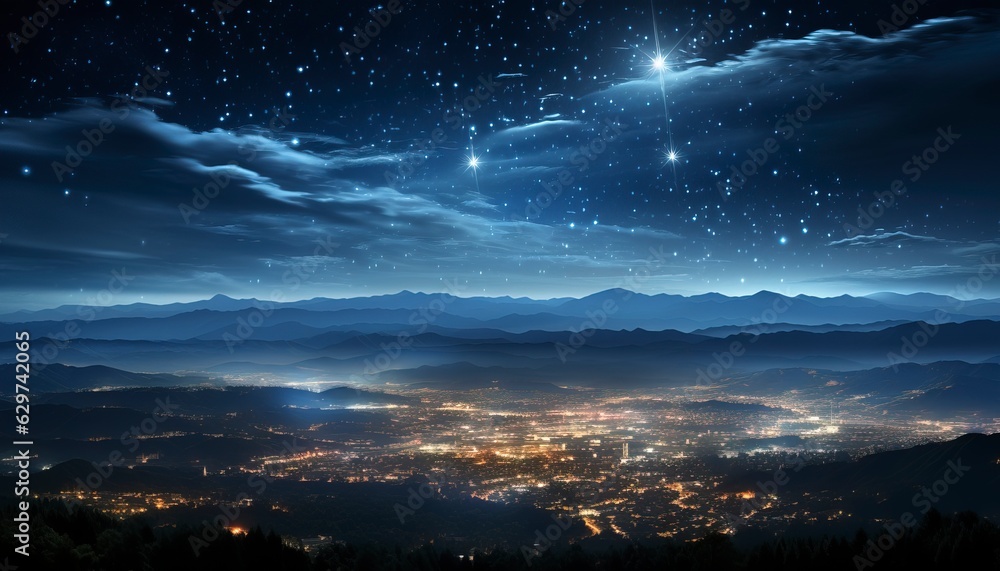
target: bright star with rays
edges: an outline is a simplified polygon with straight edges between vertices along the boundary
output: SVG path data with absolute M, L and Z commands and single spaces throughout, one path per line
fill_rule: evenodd
M 478 170 L 480 163 L 480 158 L 473 153 L 466 156 L 466 170 L 472 169 L 474 170 Z
M 663 167 L 671 165 L 676 165 L 680 161 L 681 157 L 680 153 L 676 149 L 670 148 L 665 148 L 660 151 L 661 162 Z
M 466 164 L 465 171 L 472 170 L 476 186 L 476 191 L 480 193 L 480 187 L 478 177 L 478 171 L 481 165 L 480 156 L 476 154 L 473 140 L 470 133 L 470 141 L 469 154 L 465 156 Z
M 658 76 L 660 80 L 664 80 L 664 75 L 671 70 L 667 55 L 659 51 L 658 45 L 656 51 L 652 53 L 647 52 L 642 50 L 637 47 L 635 49 L 649 62 L 644 66 L 648 78 L 652 78 Z

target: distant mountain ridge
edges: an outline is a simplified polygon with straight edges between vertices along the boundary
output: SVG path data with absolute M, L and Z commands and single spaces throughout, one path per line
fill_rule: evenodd
M 272 382 L 348 383 L 362 385 L 396 382 L 405 384 L 443 380 L 474 382 L 519 379 L 558 385 L 641 387 L 693 385 L 701 375 L 711 375 L 710 384 L 770 369 L 807 368 L 842 372 L 948 361 L 983 363 L 997 358 L 1000 321 L 980 320 L 938 325 L 911 322 L 874 331 L 804 331 L 746 332 L 719 338 L 673 331 L 626 331 L 602 330 L 512 333 L 494 329 L 434 329 L 418 334 L 419 328 L 395 329 L 395 324 L 381 325 L 371 332 L 335 330 L 299 339 L 282 326 L 281 334 L 269 338 L 264 327 L 235 342 L 215 334 L 185 340 L 76 338 L 65 342 L 39 337 L 33 338 L 33 366 L 41 391 L 162 384 L 206 384 L 205 376 L 267 377 Z M 58 365 L 45 365 L 51 362 L 78 367 L 99 365 L 136 373 L 83 375 L 62 379 Z M 119 338 L 130 332 L 113 326 L 119 319 L 86 324 L 84 335 L 99 335 L 102 328 Z M 161 371 L 185 377 L 154 380 L 141 377 L 143 371 Z M 12 363 L 14 346 L 0 344 L 0 362 Z M 163 325 L 144 328 L 140 318 L 132 335 L 157 331 L 164 337 Z M 48 348 L 57 349 L 55 358 L 43 356 Z M 325 314 L 291 309 L 313 317 Z M 201 325 L 214 328 L 217 323 L 200 321 Z
M 859 329 L 871 325 L 947 319 L 956 322 L 984 319 L 1000 320 L 1000 300 L 961 300 L 933 294 L 877 294 L 867 297 L 842 296 L 827 298 L 799 295 L 791 298 L 768 290 L 740 298 L 711 293 L 687 297 L 673 294 L 642 294 L 614 288 L 579 299 L 567 298 L 536 300 L 525 298 L 456 297 L 445 294 L 402 292 L 390 295 L 342 299 L 317 298 L 283 303 L 246 299 L 239 300 L 220 295 L 202 301 L 162 305 L 138 304 L 103 307 L 67 306 L 46 310 L 0 315 L 0 336 L 30 324 L 34 330 L 60 331 L 63 322 L 76 321 L 87 338 L 167 340 L 222 335 L 241 319 L 261 318 L 267 328 L 285 324 L 282 338 L 307 337 L 322 331 L 355 326 L 378 325 L 399 329 L 431 326 L 462 329 L 496 329 L 513 333 L 578 330 L 590 328 L 659 331 L 667 329 L 690 332 L 782 323 L 812 328 L 851 326 Z

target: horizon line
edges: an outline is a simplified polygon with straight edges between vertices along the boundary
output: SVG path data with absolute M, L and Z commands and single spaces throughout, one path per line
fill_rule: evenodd
M 219 292 L 209 297 L 190 300 L 159 303 L 140 301 L 110 305 L 74 304 L 64 304 L 31 310 L 23 309 L 5 312 L 0 315 L 29 314 L 69 307 L 77 307 L 110 308 L 143 305 L 155 307 L 164 307 L 172 305 L 187 305 L 210 301 L 220 298 L 232 301 L 260 302 L 278 304 L 290 304 L 313 301 L 344 301 L 392 297 L 404 295 L 449 296 L 460 299 L 497 299 L 526 300 L 536 302 L 569 301 L 577 301 L 604 294 L 621 291 L 637 296 L 654 297 L 662 296 L 679 297 L 686 299 L 713 296 L 729 299 L 744 299 L 766 294 L 791 298 L 807 298 L 829 300 L 842 298 L 867 299 L 882 295 L 906 297 L 925 295 L 953 299 L 967 303 L 972 302 L 1000 302 L 1000 298 L 977 298 L 960 300 L 952 296 L 924 291 L 904 293 L 883 290 L 861 295 L 843 294 L 836 296 L 820 296 L 801 293 L 792 295 L 765 289 L 745 295 L 729 295 L 714 291 L 687 295 L 680 293 L 669 293 L 665 292 L 649 293 L 619 288 L 607 288 L 583 296 L 539 297 L 503 295 L 470 295 L 466 296 L 447 291 L 428 291 L 403 289 L 396 292 L 346 297 L 333 297 L 317 296 L 306 298 L 278 300 L 253 297 L 234 297 Z

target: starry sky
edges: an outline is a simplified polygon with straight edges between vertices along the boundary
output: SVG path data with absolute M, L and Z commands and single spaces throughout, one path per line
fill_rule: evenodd
M 605 2 L 600 0 L 444 2 L 400 0 L 389 3 L 249 0 L 170 2 L 74 0 L 43 19 L 37 2 L 4 2 L 4 88 L 0 97 L 0 265 L 5 307 L 18 310 L 86 302 L 113 284 L 114 303 L 186 301 L 214 296 L 302 299 L 461 288 L 462 295 L 554 297 L 580 296 L 628 283 L 643 293 L 747 295 L 762 290 L 829 296 L 887 291 L 948 293 L 974 276 L 1000 252 L 1000 216 L 995 155 L 1000 85 L 1000 13 L 993 2 L 779 1 L 772 0 Z M 981 297 L 1000 297 L 1000 280 L 984 282 Z

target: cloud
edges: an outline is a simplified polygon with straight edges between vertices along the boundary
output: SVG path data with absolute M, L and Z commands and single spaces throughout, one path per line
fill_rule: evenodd
M 922 279 L 930 277 L 960 275 L 958 274 L 969 273 L 967 269 L 957 265 L 944 264 L 936 266 L 914 266 L 906 268 L 874 268 L 853 272 L 850 277 L 857 279 L 876 279 L 880 280 L 903 279 Z
M 799 39 L 762 40 L 748 51 L 712 65 L 697 66 L 665 74 L 665 100 L 674 111 L 673 132 L 683 153 L 694 161 L 718 161 L 716 169 L 726 171 L 733 158 L 775 136 L 783 148 L 772 161 L 780 163 L 788 150 L 797 149 L 795 161 L 801 168 L 820 172 L 848 167 L 857 174 L 898 177 L 900 164 L 932 143 L 937 127 L 963 126 L 962 152 L 935 166 L 935 171 L 988 181 L 977 166 L 988 160 L 992 134 L 983 95 L 994 92 L 998 73 L 981 65 L 983 58 L 1000 59 L 1000 31 L 997 12 L 930 20 L 884 38 L 872 38 L 846 31 L 820 30 Z M 658 75 L 618 83 L 579 97 L 585 107 L 599 115 L 617 113 L 636 120 L 636 133 L 652 146 L 662 145 L 663 108 Z M 778 121 L 810 101 L 813 88 L 822 88 L 833 94 L 786 142 Z M 716 179 L 692 180 L 686 172 L 690 185 L 714 187 Z
M 1000 253 L 1000 243 L 996 242 L 985 242 L 979 243 L 966 244 L 959 247 L 955 248 L 954 253 L 959 256 L 972 257 L 978 259 L 983 256 Z
M 827 245 L 834 247 L 882 248 L 904 244 L 950 244 L 950 241 L 928 236 L 915 235 L 901 231 L 882 233 L 870 235 L 861 235 L 831 242 Z
M 551 136 L 552 137 L 564 135 L 567 130 L 572 131 L 581 131 L 585 128 L 585 124 L 580 121 L 560 119 L 554 119 L 552 120 L 546 120 L 530 124 L 508 128 L 499 132 L 493 137 L 498 141 L 502 141 L 509 138 L 514 139 L 519 138 Z
M 948 292 L 954 290 L 978 274 L 980 267 L 973 265 L 945 264 L 936 265 L 919 265 L 898 267 L 884 266 L 802 279 L 797 283 L 808 284 L 850 284 L 857 292 L 859 287 L 870 293 L 874 293 L 890 289 L 899 293 L 912 293 L 932 291 Z
M 471 175 L 458 176 L 468 181 L 449 192 L 417 185 L 385 186 L 382 173 L 397 157 L 370 149 L 347 149 L 328 141 L 326 149 L 309 148 L 313 139 L 301 136 L 295 146 L 285 133 L 213 130 L 201 133 L 162 120 L 150 110 L 132 109 L 126 116 L 102 107 L 79 107 L 45 121 L 8 120 L 0 128 L 1 159 L 9 165 L 33 164 L 31 176 L 21 176 L 20 167 L 0 169 L 0 179 L 25 222 L 7 220 L 3 254 L 34 271 L 13 276 L 1 286 L 10 290 L 38 286 L 42 274 L 59 278 L 50 281 L 53 291 L 92 291 L 106 285 L 108 272 L 124 265 L 136 278 L 133 291 L 181 296 L 208 288 L 239 295 L 280 281 L 280 269 L 307 261 L 318 266 L 315 241 L 329 237 L 342 245 L 335 254 L 325 255 L 325 274 L 314 276 L 310 295 L 330 294 L 325 285 L 366 282 L 380 288 L 421 287 L 432 289 L 445 277 L 467 274 L 475 266 L 508 275 L 519 267 L 539 266 L 560 275 L 585 275 L 593 268 L 623 275 L 650 245 L 678 239 L 675 233 L 648 228 L 632 229 L 604 226 L 575 230 L 532 222 L 512 222 L 490 196 L 469 190 Z M 102 123 L 110 120 L 115 127 L 61 182 L 43 167 L 65 159 L 65 146 L 78 144 L 81 133 Z M 573 244 L 570 252 L 554 249 L 553 240 Z M 394 277 L 385 268 L 405 271 L 405 279 Z

